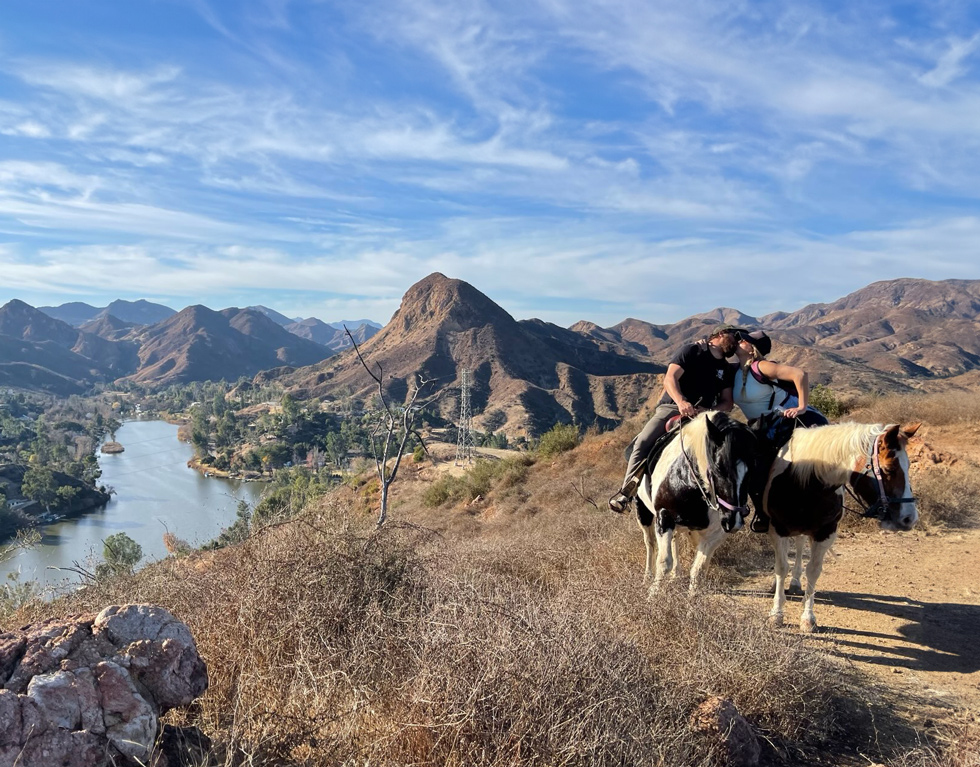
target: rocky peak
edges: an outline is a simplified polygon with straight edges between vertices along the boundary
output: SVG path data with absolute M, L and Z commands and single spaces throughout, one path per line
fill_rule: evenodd
M 505 311 L 481 292 L 462 280 L 448 278 L 440 273 L 433 273 L 408 289 L 404 296 L 400 307 L 393 317 L 391 325 L 407 331 L 423 326 L 431 327 L 440 326 L 447 330 L 460 330 L 494 324 L 516 325 L 516 321 Z

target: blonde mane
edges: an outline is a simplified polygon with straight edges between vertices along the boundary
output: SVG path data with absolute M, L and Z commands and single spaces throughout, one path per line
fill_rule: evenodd
M 796 429 L 786 447 L 793 475 L 804 485 L 813 476 L 828 486 L 841 486 L 847 482 L 859 459 L 869 457 L 876 437 L 884 433 L 888 427 L 882 424 L 845 423 L 811 428 Z
M 706 420 L 714 415 L 716 411 L 710 411 L 698 415 L 692 420 L 682 425 L 681 430 L 676 439 L 671 442 L 664 451 L 662 460 L 657 463 L 666 467 L 671 465 L 676 458 L 681 457 L 681 443 L 697 468 L 702 482 L 708 485 L 708 474 L 709 462 L 707 450 L 707 431 Z

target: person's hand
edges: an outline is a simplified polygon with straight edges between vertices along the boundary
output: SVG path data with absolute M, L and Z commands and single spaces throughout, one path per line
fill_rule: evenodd
M 692 405 L 691 403 L 685 401 L 678 405 L 680 415 L 687 418 L 692 418 L 698 414 L 699 409 Z
M 788 408 L 782 411 L 782 415 L 787 418 L 794 419 L 806 412 L 806 407 L 799 407 Z

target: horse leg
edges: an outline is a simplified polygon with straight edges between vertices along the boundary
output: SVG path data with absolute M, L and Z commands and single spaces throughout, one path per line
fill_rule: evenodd
M 824 557 L 835 541 L 837 535 L 836 531 L 824 541 L 818 542 L 811 540 L 811 552 L 806 571 L 806 588 L 804 598 L 804 609 L 800 619 L 800 630 L 806 633 L 812 633 L 816 628 L 816 622 L 814 614 L 814 600 L 817 580 L 821 574 Z
M 690 573 L 690 592 L 692 596 L 697 591 L 703 569 L 726 536 L 725 531 L 719 526 L 715 528 L 710 528 L 700 534 L 696 552 Z
M 802 593 L 802 576 L 805 539 L 803 535 L 793 537 L 793 541 L 795 552 L 795 556 L 789 588 L 792 593 Z
M 645 559 L 645 569 L 643 579 L 644 584 L 649 584 L 653 570 L 655 544 L 652 526 L 641 524 L 641 528 L 644 538 L 646 556 Z
M 772 525 L 768 531 L 773 544 L 775 555 L 775 585 L 773 606 L 769 616 L 773 625 L 778 627 L 783 625 L 783 619 L 785 607 L 785 579 L 789 569 L 788 558 L 788 551 L 790 539 L 780 537 Z
M 671 572 L 674 568 L 673 545 L 674 530 L 672 528 L 664 531 L 665 532 L 656 531 L 657 556 L 656 573 L 654 580 L 649 590 L 650 596 L 653 597 L 657 591 L 665 575 Z
M 675 534 L 671 539 L 671 557 L 673 566 L 670 572 L 671 580 L 676 579 L 679 569 L 678 565 L 679 561 L 678 544 L 678 540 Z

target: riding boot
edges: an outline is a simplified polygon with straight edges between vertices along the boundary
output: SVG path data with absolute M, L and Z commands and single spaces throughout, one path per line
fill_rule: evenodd
M 630 504 L 638 489 L 640 481 L 639 476 L 634 476 L 628 480 L 618 493 L 611 497 L 608 502 L 609 508 L 616 513 L 623 513 L 629 509 Z
M 764 533 L 768 532 L 770 525 L 770 521 L 767 515 L 759 509 L 757 507 L 751 524 L 751 531 L 759 533 Z

